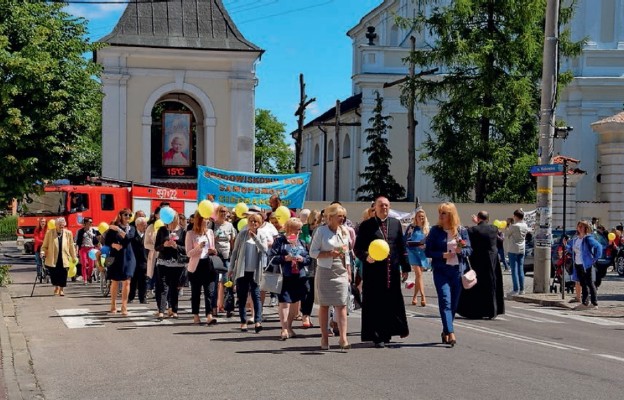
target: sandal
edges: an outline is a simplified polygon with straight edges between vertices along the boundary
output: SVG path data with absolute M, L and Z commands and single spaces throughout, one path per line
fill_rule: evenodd
M 308 329 L 313 327 L 313 323 L 312 322 L 308 322 L 306 323 L 302 323 L 302 329 Z
M 413 305 L 417 305 L 417 298 L 415 297 L 413 297 L 411 303 Z

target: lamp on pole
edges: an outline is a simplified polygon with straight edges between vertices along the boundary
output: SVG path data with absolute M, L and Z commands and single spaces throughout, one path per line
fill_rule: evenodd
M 539 150 L 538 148 L 539 161 L 541 165 L 550 164 L 553 156 L 553 142 L 555 122 L 555 111 L 557 76 L 558 38 L 558 24 L 560 0 L 547 0 L 543 56 L 542 88 L 540 115 Z M 537 212 L 535 242 L 535 252 L 534 293 L 548 293 L 551 265 L 552 221 L 552 198 L 553 176 L 539 176 L 537 180 Z

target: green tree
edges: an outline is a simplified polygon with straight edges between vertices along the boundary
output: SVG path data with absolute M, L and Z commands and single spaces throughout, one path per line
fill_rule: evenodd
M 2 0 L 0 4 L 0 170 L 0 201 L 37 191 L 37 182 L 65 177 L 73 171 L 79 171 L 84 165 L 79 160 L 83 155 L 96 157 L 97 151 L 86 154 L 99 143 L 99 129 L 101 101 L 100 85 L 96 79 L 99 73 L 99 66 L 82 56 L 97 47 L 86 39 L 86 21 L 62 11 L 63 4 L 48 2 L 29 2 L 18 0 Z M 100 159 L 92 160 L 100 164 Z
M 285 140 L 285 124 L 279 121 L 270 111 L 262 109 L 257 109 L 255 117 L 255 173 L 281 174 L 294 173 L 294 153 Z
M 367 147 L 363 150 L 368 156 L 368 164 L 365 168 L 365 172 L 361 173 L 360 176 L 366 182 L 357 189 L 356 193 L 362 194 L 358 197 L 358 201 L 372 200 L 379 195 L 385 195 L 390 201 L 395 201 L 403 199 L 405 195 L 405 190 L 394 178 L 390 172 L 390 168 L 392 156 L 387 145 L 388 141 L 387 137 L 388 131 L 393 128 L 387 122 L 393 117 L 382 115 L 383 107 L 383 99 L 378 92 L 375 92 L 376 96 L 375 100 L 376 104 L 373 110 L 374 115 L 368 121 L 371 127 L 366 129 L 367 137 Z
M 446 5 L 438 5 L 439 0 L 429 0 L 431 7 L 429 14 L 423 12 L 413 19 L 401 19 L 401 23 L 427 33 L 434 39 L 423 48 L 418 49 L 405 60 L 425 69 L 440 66 L 442 71 L 438 79 L 415 78 L 404 87 L 403 102 L 412 89 L 416 90 L 418 102 L 438 102 L 439 112 L 432 120 L 431 129 L 433 134 L 426 137 L 422 159 L 429 162 L 423 169 L 434 178 L 438 193 L 455 201 L 535 201 L 535 190 L 517 193 L 515 188 L 526 188 L 532 184 L 527 170 L 520 172 L 530 157 L 535 161 L 537 152 L 545 4 L 545 0 L 456 0 Z M 560 37 L 560 51 L 565 57 L 580 54 L 582 42 L 571 43 L 569 31 L 565 30 Z M 574 0 L 569 8 L 562 8 L 560 21 L 563 26 L 572 17 Z M 559 83 L 565 86 L 571 79 L 571 73 L 559 75 Z

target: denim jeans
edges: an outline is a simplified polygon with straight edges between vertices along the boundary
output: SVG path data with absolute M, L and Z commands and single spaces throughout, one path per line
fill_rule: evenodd
M 254 280 L 254 272 L 245 272 L 243 277 L 238 278 L 236 281 L 236 285 L 239 308 L 239 312 L 241 323 L 246 323 L 247 319 L 246 308 L 247 298 L 249 293 L 251 294 L 254 310 L 254 323 L 258 323 L 262 322 L 262 305 L 260 299 L 260 292 L 259 285 Z
M 35 259 L 36 265 L 37 277 L 41 277 L 43 273 L 43 262 L 40 253 L 40 251 L 35 251 Z
M 459 266 L 447 266 L 433 268 L 433 278 L 437 293 L 440 314 L 442 321 L 444 334 L 454 333 L 453 323 L 459 300 L 460 294 L 462 289 L 461 278 L 461 274 L 459 270 Z
M 508 253 L 512 279 L 513 291 L 516 292 L 524 290 L 524 254 L 510 252 Z
M 499 250 L 498 248 L 498 253 L 500 261 L 503 265 L 504 269 L 507 270 L 509 269 L 509 266 L 505 257 L 504 249 L 500 248 Z

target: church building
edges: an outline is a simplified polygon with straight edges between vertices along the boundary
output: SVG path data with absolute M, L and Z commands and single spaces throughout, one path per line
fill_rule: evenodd
M 244 37 L 233 22 L 221 0 L 150 0 L 130 3 L 112 32 L 100 40 L 105 46 L 94 54 L 95 60 L 103 66 L 102 80 L 104 95 L 102 117 L 102 149 L 103 157 L 102 176 L 113 178 L 180 188 L 196 189 L 197 165 L 206 165 L 229 170 L 253 171 L 254 159 L 254 136 L 256 64 L 263 51 Z
M 366 129 L 373 114 L 375 91 L 384 98 L 384 115 L 390 115 L 392 130 L 388 133 L 389 147 L 393 156 L 391 171 L 397 181 L 406 188 L 408 167 L 407 130 L 407 111 L 400 101 L 400 85 L 384 88 L 384 84 L 398 80 L 408 74 L 408 67 L 402 60 L 409 54 L 410 36 L 416 36 L 416 48 L 424 48 L 428 33 L 418 34 L 395 24 L 395 15 L 408 18 L 432 6 L 417 0 L 385 0 L 361 18 L 359 23 L 346 33 L 352 42 L 352 95 L 342 101 L 340 122 L 349 124 L 340 128 L 338 140 L 330 123 L 334 122 L 335 112 L 333 108 L 306 124 L 302 139 L 302 172 L 312 172 L 308 200 L 334 200 L 334 163 L 339 162 L 339 199 L 350 202 L 357 198 L 356 190 L 362 183 L 359 176 L 369 161 L 363 151 L 366 146 Z M 561 69 L 573 71 L 575 78 L 560 95 L 555 117 L 574 129 L 566 140 L 556 140 L 555 153 L 580 160 L 579 168 L 586 171 L 585 175 L 569 179 L 567 197 L 568 222 L 576 218 L 596 216 L 606 224 L 616 225 L 624 219 L 621 211 L 608 213 L 610 208 L 624 210 L 624 206 L 614 206 L 613 190 L 614 179 L 623 180 L 614 176 L 612 170 L 624 166 L 624 135 L 598 133 L 591 128 L 593 123 L 609 118 L 622 111 L 624 98 L 624 0 L 579 0 L 571 24 L 572 40 L 588 39 L 582 54 L 573 60 L 562 60 Z M 415 118 L 418 122 L 415 139 L 417 167 L 415 179 L 415 194 L 423 202 L 440 202 L 432 178 L 419 170 L 423 165 L 418 151 L 430 130 L 430 123 L 437 110 L 433 104 L 415 104 Z M 561 225 L 563 200 L 559 180 L 555 179 L 553 214 L 553 226 Z M 340 141 L 340 158 L 335 157 L 336 140 Z M 596 206 L 602 202 L 611 202 L 609 207 Z M 606 177 L 608 181 L 608 194 L 604 194 Z M 605 162 L 610 164 L 605 172 Z

